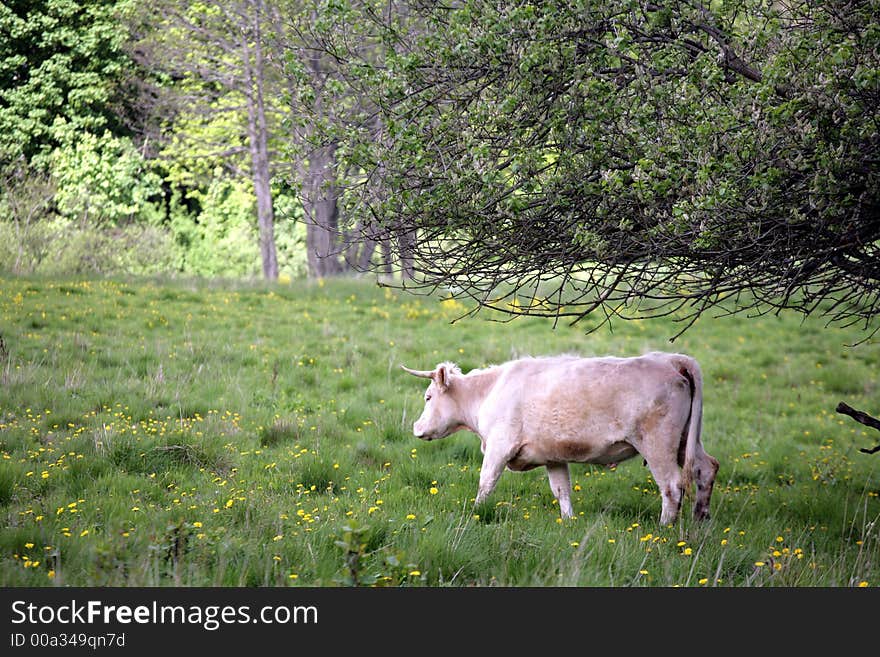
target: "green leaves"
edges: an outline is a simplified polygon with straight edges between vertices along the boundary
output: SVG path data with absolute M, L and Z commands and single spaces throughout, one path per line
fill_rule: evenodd
M 381 69 L 370 92 L 387 140 L 367 131 L 346 135 L 360 145 L 341 147 L 375 163 L 371 180 L 383 189 L 360 189 L 357 199 L 383 225 L 421 230 L 424 247 L 417 249 L 429 287 L 449 285 L 476 299 L 487 300 L 496 285 L 581 275 L 580 304 L 566 304 L 565 313 L 576 316 L 643 296 L 656 300 L 658 309 L 690 305 L 695 317 L 718 298 L 717 289 L 748 290 L 770 307 L 814 308 L 797 300 L 795 290 L 849 299 L 845 311 L 872 318 L 880 284 L 879 225 L 868 218 L 878 211 L 878 57 L 877 1 L 848 3 L 825 10 L 805 1 L 787 4 L 785 10 L 757 1 L 706 5 L 587 2 L 520 4 L 470 0 L 451 7 L 418 4 L 388 40 L 398 56 L 420 64 Z M 702 280 L 681 297 L 680 276 Z M 851 297 L 834 278 L 858 281 Z
M 127 34 L 116 13 L 128 4 L 127 0 L 74 2 L 63 0 L 36 0 L 32 2 L 4 4 L 0 14 L 0 87 L 0 163 L 23 159 L 44 167 L 44 157 L 60 142 L 59 125 L 71 125 L 98 132 L 113 122 L 112 100 L 121 76 L 130 64 L 122 49 Z
M 51 173 L 58 186 L 55 200 L 61 214 L 84 223 L 91 221 L 116 223 L 130 217 L 142 215 L 160 191 L 161 180 L 157 174 L 149 170 L 148 165 L 129 140 L 113 137 L 108 131 L 99 137 L 87 132 L 80 132 L 68 126 L 57 130 L 62 136 L 62 145 L 52 152 L 49 159 Z

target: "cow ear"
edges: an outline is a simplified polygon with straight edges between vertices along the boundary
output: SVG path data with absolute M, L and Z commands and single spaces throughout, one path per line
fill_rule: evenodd
M 449 383 L 449 373 L 446 364 L 442 364 L 437 366 L 437 367 L 432 374 L 432 378 L 437 386 L 440 392 L 444 392 L 448 389 Z

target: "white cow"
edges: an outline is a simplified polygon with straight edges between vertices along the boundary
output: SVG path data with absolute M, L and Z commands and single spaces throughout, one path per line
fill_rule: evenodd
M 480 436 L 483 459 L 476 502 L 481 503 L 491 493 L 505 467 L 518 472 L 545 465 L 553 494 L 559 502 L 561 517 L 572 517 L 568 462 L 605 464 L 616 463 L 640 454 L 653 474 L 662 495 L 661 524 L 675 522 L 685 493 L 695 481 L 697 490 L 693 511 L 695 519 L 708 519 L 710 499 L 719 462 L 704 451 L 701 442 L 702 408 L 702 375 L 697 361 L 687 355 L 654 352 L 635 358 L 583 358 L 571 356 L 520 359 L 463 374 L 454 363 L 446 362 L 427 372 L 401 367 L 412 375 L 432 379 L 424 395 L 425 408 L 413 427 L 414 436 L 426 440 L 443 438 L 464 428 Z

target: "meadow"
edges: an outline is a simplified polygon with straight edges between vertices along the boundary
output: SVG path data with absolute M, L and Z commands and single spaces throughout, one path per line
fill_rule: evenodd
M 297 281 L 272 286 L 225 282 L 18 278 L 0 278 L 0 574 L 2 586 L 714 586 L 876 586 L 880 581 L 880 456 L 858 452 L 880 441 L 880 434 L 834 412 L 839 400 L 878 416 L 878 340 L 859 341 L 864 334 L 793 316 L 702 318 L 671 346 L 667 339 L 679 330 L 672 320 L 617 322 L 594 333 L 533 318 L 499 323 L 485 313 L 456 321 L 468 308 L 452 298 L 414 296 L 364 280 Z M 425 382 L 404 374 L 398 365 L 427 370 L 443 359 L 456 361 L 465 371 L 519 356 L 561 353 L 635 355 L 654 349 L 686 352 L 701 361 L 705 380 L 704 445 L 721 462 L 709 522 L 693 523 L 688 500 L 678 524 L 661 526 L 658 488 L 639 458 L 611 467 L 572 465 L 574 519 L 561 521 L 543 468 L 524 473 L 504 472 L 488 503 L 473 507 L 481 459 L 478 439 L 465 431 L 429 444 L 413 438 L 410 427 L 420 413 Z

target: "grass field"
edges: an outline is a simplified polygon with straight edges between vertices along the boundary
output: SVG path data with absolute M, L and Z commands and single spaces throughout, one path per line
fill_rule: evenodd
M 880 583 L 880 456 L 858 452 L 880 440 L 880 434 L 834 412 L 838 400 L 880 415 L 878 342 L 844 346 L 864 336 L 795 317 L 702 319 L 672 346 L 666 339 L 678 329 L 669 321 L 619 323 L 593 334 L 536 320 L 491 323 L 481 316 L 452 323 L 465 309 L 458 301 L 411 296 L 356 280 L 301 282 L 269 288 L 240 284 L 0 278 L 0 584 L 7 586 L 289 586 L 379 585 L 786 586 L 874 586 Z M 689 501 L 677 525 L 659 526 L 660 494 L 639 458 L 615 467 L 572 465 L 574 519 L 561 523 L 543 468 L 524 473 L 505 472 L 488 504 L 473 508 L 480 465 L 479 440 L 465 431 L 431 444 L 412 438 L 411 424 L 421 411 L 424 383 L 398 370 L 401 363 L 424 370 L 451 359 L 467 370 L 526 354 L 636 355 L 652 349 L 684 351 L 701 361 L 705 379 L 704 444 L 721 463 L 709 523 L 691 522 Z

